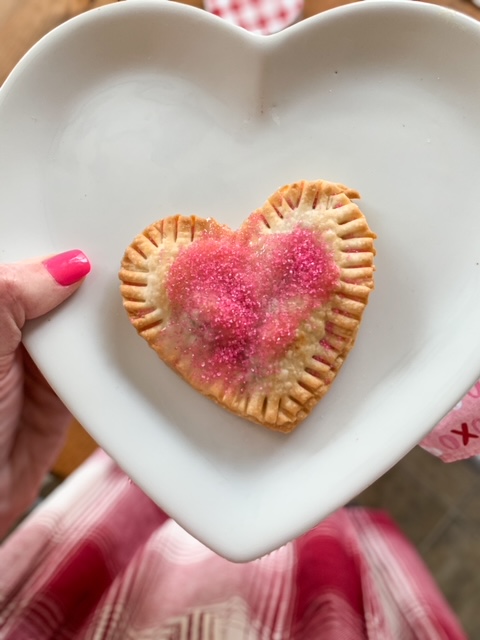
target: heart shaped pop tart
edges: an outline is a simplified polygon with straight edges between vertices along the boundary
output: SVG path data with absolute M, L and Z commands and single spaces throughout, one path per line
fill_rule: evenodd
M 235 231 L 210 218 L 176 216 L 163 219 L 149 226 L 126 250 L 119 275 L 124 306 L 135 328 L 164 361 L 196 389 L 233 413 L 275 430 L 290 432 L 305 418 L 330 387 L 355 341 L 363 313 L 373 286 L 374 235 L 359 207 L 350 199 L 359 197 L 358 193 L 342 185 L 324 181 L 304 182 L 287 185 L 276 192 Z

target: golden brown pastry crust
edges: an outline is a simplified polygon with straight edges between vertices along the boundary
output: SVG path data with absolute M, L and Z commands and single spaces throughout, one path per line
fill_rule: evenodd
M 374 234 L 370 229 L 364 216 L 352 199 L 361 197 L 357 192 L 340 184 L 320 180 L 312 182 L 304 181 L 285 186 L 274 193 L 263 206 L 252 214 L 259 222 L 258 234 L 285 233 L 299 225 L 319 231 L 332 253 L 340 274 L 334 292 L 322 307 L 314 311 L 311 318 L 300 326 L 294 343 L 279 363 L 279 374 L 273 374 L 261 384 L 252 384 L 243 389 L 230 385 L 220 379 L 213 382 L 200 382 L 192 370 L 189 357 L 177 349 L 167 348 L 158 338 L 172 316 L 166 286 L 169 270 L 180 249 L 196 241 L 206 233 L 223 228 L 216 220 L 179 216 L 168 217 L 152 224 L 136 237 L 124 254 L 119 275 L 124 306 L 134 327 L 163 360 L 195 388 L 235 414 L 275 430 L 289 433 L 304 419 L 329 389 L 340 368 L 355 342 L 363 313 L 374 284 Z

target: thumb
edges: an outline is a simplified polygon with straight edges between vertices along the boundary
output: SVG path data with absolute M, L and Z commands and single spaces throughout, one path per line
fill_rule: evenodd
M 80 250 L 73 250 L 44 259 L 33 260 L 0 266 L 0 318 L 4 319 L 9 318 L 19 330 L 26 320 L 36 318 L 52 310 L 66 299 L 80 286 L 81 282 L 90 270 L 90 264 L 87 257 Z

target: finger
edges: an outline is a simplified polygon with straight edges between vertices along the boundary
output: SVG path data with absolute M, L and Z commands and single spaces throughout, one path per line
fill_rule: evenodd
M 4 510 L 0 509 L 0 535 L 29 508 L 36 498 L 40 484 L 46 472 L 51 469 L 63 446 L 66 438 L 68 427 L 72 420 L 71 415 L 50 387 L 24 348 L 22 347 L 16 351 L 17 361 L 21 360 L 20 367 L 24 378 L 23 385 L 14 387 L 12 396 L 18 391 L 22 398 L 22 407 L 14 428 L 5 429 L 5 423 L 0 421 L 0 496 L 3 500 Z
M 28 423 L 30 427 L 32 423 L 31 417 L 32 411 L 29 405 L 33 405 L 37 409 L 41 409 L 38 413 L 39 419 L 35 420 L 35 428 L 39 431 L 44 431 L 51 430 L 59 424 L 63 425 L 69 423 L 72 419 L 70 412 L 59 398 L 39 369 L 25 348 L 21 345 L 20 350 L 23 362 L 24 380 L 24 403 L 22 415 L 22 422 Z
M 75 250 L 53 256 L 44 260 L 36 260 L 4 265 L 0 265 L 0 355 L 6 355 L 12 352 L 20 342 L 21 335 L 20 331 L 26 320 L 36 318 L 52 310 L 70 296 L 79 286 L 90 270 L 90 264 L 86 256 L 79 250 Z
M 22 349 L 24 360 L 24 401 L 17 432 L 15 446 L 11 454 L 11 461 L 19 483 L 30 485 L 35 489 L 47 469 L 51 468 L 63 445 L 72 416 L 49 385 L 27 352 Z

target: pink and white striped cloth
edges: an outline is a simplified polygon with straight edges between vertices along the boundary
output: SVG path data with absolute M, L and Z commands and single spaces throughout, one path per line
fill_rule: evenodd
M 151 502 L 103 452 L 99 451 L 33 512 L 0 548 L 0 640 L 154 640 L 364 640 L 464 640 L 466 636 L 417 554 L 386 514 L 355 508 L 340 510 L 303 537 L 254 562 L 236 565 L 218 556 L 190 536 Z

